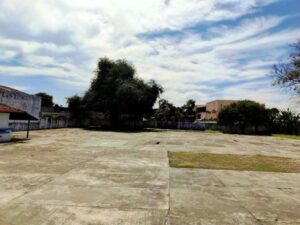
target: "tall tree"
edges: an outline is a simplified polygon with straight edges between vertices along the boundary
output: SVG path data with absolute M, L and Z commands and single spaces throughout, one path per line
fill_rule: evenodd
M 114 61 L 107 58 L 101 58 L 98 63 L 95 78 L 93 79 L 90 87 L 83 98 L 84 103 L 88 109 L 105 113 L 110 118 L 112 122 L 116 122 L 119 120 L 120 116 L 125 114 L 130 116 L 134 119 L 141 119 L 143 116 L 152 112 L 152 108 L 158 97 L 163 92 L 163 88 L 153 80 L 146 82 L 136 77 L 136 72 L 133 66 L 125 60 L 120 60 Z
M 190 98 L 182 108 L 185 114 L 185 118 L 186 120 L 191 122 L 195 121 L 196 116 L 195 105 L 195 100 L 191 99 Z
M 283 63 L 276 65 L 274 65 L 273 69 L 274 85 L 278 85 L 293 91 L 299 96 L 300 96 L 300 40 L 298 40 L 295 44 L 291 45 L 293 50 L 291 54 L 287 63 Z

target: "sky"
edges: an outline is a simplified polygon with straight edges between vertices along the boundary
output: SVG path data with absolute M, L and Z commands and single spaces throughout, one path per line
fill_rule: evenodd
M 46 92 L 54 96 L 54 101 L 59 104 L 66 105 L 66 97 L 76 94 L 83 95 L 89 86 L 99 58 L 106 57 L 113 59 L 125 59 L 134 65 L 137 71 L 137 76 L 146 80 L 154 79 L 165 88 L 162 97 L 181 107 L 188 99 L 194 99 L 200 104 L 217 99 L 250 99 L 264 103 L 269 107 L 277 107 L 282 108 L 293 107 L 289 93 L 277 87 L 272 86 L 271 69 L 274 64 L 286 61 L 290 51 L 289 45 L 300 38 L 300 0 L 129 0 L 123 1 L 115 0 L 0 0 L 0 84 L 12 87 L 29 93 Z

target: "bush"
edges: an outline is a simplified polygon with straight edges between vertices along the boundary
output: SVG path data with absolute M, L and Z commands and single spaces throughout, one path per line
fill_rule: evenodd
M 297 134 L 299 134 L 300 122 L 300 115 L 289 110 L 284 110 L 280 111 L 276 108 L 266 109 L 264 105 L 253 101 L 248 100 L 244 100 L 232 104 L 228 106 L 223 108 L 220 113 L 218 119 L 218 124 L 226 126 L 238 133 L 245 133 L 246 128 L 254 127 L 254 132 L 258 134 L 258 127 L 261 126 L 265 127 L 269 133 Z
M 237 127 L 241 133 L 245 133 L 246 128 L 250 127 L 254 127 L 254 132 L 258 134 L 258 126 L 263 125 L 266 123 L 268 116 L 267 109 L 266 111 L 265 105 L 253 101 L 247 100 L 242 100 L 244 101 L 239 101 L 231 104 L 223 108 L 220 113 L 218 119 L 218 124 L 228 126 L 232 128 Z
M 278 111 L 278 113 L 272 115 L 272 118 L 270 115 L 269 120 L 269 128 L 272 132 L 273 133 L 294 134 L 299 134 L 300 122 L 300 115 L 291 111 L 288 109 L 289 110 Z

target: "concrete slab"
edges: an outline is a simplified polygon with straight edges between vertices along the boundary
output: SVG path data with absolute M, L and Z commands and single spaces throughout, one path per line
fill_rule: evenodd
M 51 184 L 57 184 L 62 185 L 66 184 L 75 185 L 101 186 L 102 187 L 106 186 L 113 187 L 119 186 L 126 187 L 140 188 L 155 187 L 167 188 L 168 184 L 169 174 L 159 167 L 133 167 L 129 168 L 124 166 L 120 166 L 105 168 L 100 168 L 98 164 L 88 164 L 88 168 L 80 169 L 76 169 L 57 178 Z M 96 169 L 92 167 L 98 167 Z
M 240 218 L 240 217 L 245 219 L 244 221 L 240 221 L 240 223 L 248 221 L 252 223 L 249 224 L 255 224 L 255 219 L 239 202 L 228 190 L 224 188 L 214 187 L 204 187 L 202 188 L 189 189 L 183 188 L 171 188 L 170 202 L 171 210 L 170 215 L 174 217 L 192 218 L 197 219 L 201 222 L 202 221 L 215 221 L 219 224 L 227 223 L 232 224 Z
M 244 154 L 261 154 L 300 158 L 300 142 L 296 140 L 284 140 L 272 137 L 208 134 L 201 132 L 160 130 L 151 132 L 139 132 L 135 133 L 91 131 L 78 129 L 62 129 L 56 130 L 32 131 L 32 140 L 0 145 L 0 225 L 122 225 L 166 225 L 199 224 L 203 225 L 236 224 L 266 224 L 300 224 L 300 216 L 298 212 L 300 207 L 300 174 L 263 173 L 259 172 L 169 168 L 168 164 L 167 151 L 187 151 Z
M 122 210 L 115 208 L 108 209 L 84 207 L 58 206 L 23 204 L 21 205 L 10 205 L 7 209 L 6 213 L 1 215 L 0 225 L 8 225 L 12 224 L 17 225 L 40 225 L 38 224 L 47 225 L 92 225 L 104 224 L 117 225 L 157 225 L 164 224 L 166 217 L 166 212 L 159 210 Z
M 139 209 L 168 209 L 168 202 L 166 193 L 163 189 L 153 187 L 151 188 L 135 188 L 113 187 L 78 186 L 66 185 L 45 185 L 47 186 L 31 192 L 13 201 L 18 204 L 27 204 L 31 203 L 36 204 L 54 205 L 63 206 L 100 207 L 130 209 L 128 208 Z
M 277 222 L 277 221 L 289 223 L 300 223 L 300 216 L 299 212 L 300 206 L 300 202 L 295 200 L 287 194 L 278 189 L 270 188 L 258 188 L 260 187 L 253 188 L 249 188 L 231 187 L 231 191 L 237 198 L 241 203 L 245 207 L 258 219 L 264 221 L 270 221 Z

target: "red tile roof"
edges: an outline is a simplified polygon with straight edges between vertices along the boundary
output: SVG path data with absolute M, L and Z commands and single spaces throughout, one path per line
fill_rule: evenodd
M 0 113 L 24 113 L 24 111 L 14 108 L 4 104 L 0 104 Z
M 27 112 L 11 107 L 4 104 L 0 104 L 0 113 L 9 113 L 9 119 L 12 120 L 37 120 L 37 119 L 27 113 Z
M 2 91 L 12 93 L 25 93 L 23 92 L 13 88 L 1 85 L 0 86 L 0 91 Z

